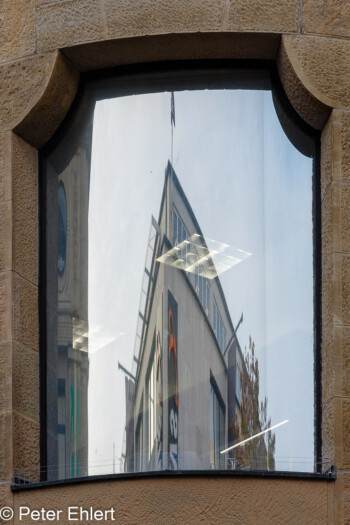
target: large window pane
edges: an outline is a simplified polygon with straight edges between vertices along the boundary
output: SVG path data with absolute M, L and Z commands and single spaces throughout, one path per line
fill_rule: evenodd
M 238 469 L 314 471 L 314 365 L 312 159 L 296 149 L 282 130 L 270 90 L 214 89 L 152 93 L 102 99 L 76 123 L 45 159 L 47 283 L 47 455 L 49 478 L 139 471 L 213 469 Z

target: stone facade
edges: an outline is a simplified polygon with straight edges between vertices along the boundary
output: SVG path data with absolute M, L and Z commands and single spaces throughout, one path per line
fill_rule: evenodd
M 0 10 L 0 358 L 0 505 L 65 508 L 70 504 L 119 509 L 119 518 L 125 523 L 350 523 L 350 241 L 350 8 L 347 1 L 312 0 L 1 0 Z M 248 477 L 195 477 L 99 482 L 11 492 L 11 479 L 16 469 L 32 471 L 39 464 L 38 249 L 38 149 L 48 141 L 65 116 L 76 94 L 80 73 L 118 65 L 164 60 L 197 59 L 246 58 L 275 60 L 287 95 L 294 108 L 308 122 L 321 131 L 322 257 L 322 431 L 323 457 L 337 469 L 337 481 L 282 479 L 259 479 Z

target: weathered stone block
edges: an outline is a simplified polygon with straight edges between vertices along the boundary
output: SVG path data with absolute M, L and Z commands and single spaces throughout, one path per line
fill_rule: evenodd
M 332 507 L 333 512 L 329 521 L 329 523 L 340 524 L 348 523 L 344 519 L 344 504 L 345 484 L 347 483 L 346 476 L 343 472 L 338 470 L 337 473 L 337 478 L 334 484 L 334 499 Z
M 334 113 L 332 113 L 323 129 L 321 137 L 321 198 L 323 199 L 332 181 L 333 176 L 334 156 L 334 131 L 333 127 Z
M 11 128 L 13 123 L 28 109 L 40 86 L 45 80 L 48 71 L 47 67 L 48 65 L 45 55 L 35 55 L 35 56 L 2 64 L 0 66 L 0 98 L 1 102 L 0 109 L 0 132 Z
M 350 438 L 349 440 L 350 432 L 350 399 L 342 399 L 342 419 L 341 423 L 342 433 L 342 461 L 339 467 L 343 469 L 350 469 Z
M 350 84 L 348 81 L 350 74 L 350 62 L 348 58 L 350 51 L 350 41 L 341 39 L 304 35 L 283 35 L 283 41 L 288 57 L 292 64 L 297 76 L 307 90 L 318 100 L 327 106 L 335 108 L 350 108 Z
M 0 201 L 0 271 L 7 270 L 11 269 L 12 261 L 12 241 L 11 237 L 12 231 L 12 223 L 11 204 L 7 201 Z
M 321 355 L 322 361 L 322 369 L 323 373 L 322 378 L 322 405 L 324 406 L 328 405 L 339 390 L 339 386 L 336 379 L 340 369 L 341 371 L 341 356 L 338 354 L 341 353 L 341 347 L 339 350 L 339 345 L 336 346 L 334 342 L 335 338 L 335 328 L 332 328 L 322 342 L 322 351 Z
M 329 115 L 330 109 L 318 100 L 307 90 L 298 77 L 295 71 L 286 47 L 286 40 L 282 39 L 277 58 L 277 64 L 280 77 L 284 90 L 290 102 L 295 110 L 301 117 L 305 121 L 312 127 L 319 130 L 322 130 Z
M 322 330 L 323 338 L 325 338 L 334 325 L 350 324 L 350 256 L 345 254 L 335 253 L 336 254 L 323 257 L 322 268 Z
M 12 272 L 8 271 L 0 272 L 0 341 L 7 341 L 11 340 L 12 336 L 12 323 L 11 300 L 12 276 Z
M 13 446 L 14 470 L 16 474 L 32 481 L 39 481 L 40 477 L 40 456 L 39 445 L 40 441 L 39 436 L 39 423 L 26 418 L 15 412 L 13 414 Z
M 340 243 L 340 248 L 343 253 L 347 253 L 350 252 L 350 184 L 341 184 L 340 209 L 340 224 L 341 234 Z
M 3 62 L 16 59 L 25 55 L 29 55 L 35 53 L 35 0 L 2 0 L 0 3 L 0 40 L 1 44 L 0 49 L 0 62 Z
M 342 324 L 350 325 L 350 256 L 346 255 L 342 255 L 337 258 L 340 265 L 341 276 L 339 275 L 341 282 L 341 286 L 338 292 L 338 298 L 341 305 L 341 320 Z
M 343 481 L 343 488 L 345 492 L 345 493 L 349 498 L 350 494 L 350 474 L 348 473 L 340 473 L 340 475 Z
M 35 148 L 40 148 L 45 145 L 57 129 L 66 115 L 71 106 L 77 91 L 79 80 L 79 73 L 69 60 L 64 57 L 62 53 L 56 51 L 45 54 L 46 65 L 46 73 L 41 84 L 32 98 L 25 114 L 14 122 L 12 128 L 14 132 Z
M 335 189 L 331 186 L 330 186 L 326 195 L 322 202 L 322 207 L 321 211 L 322 217 L 322 256 L 324 260 L 336 251 L 335 249 L 335 245 L 337 234 L 337 228 L 339 228 L 339 221 L 337 221 L 337 213 L 339 209 L 337 206 L 338 202 L 334 202 L 335 198 Z
M 339 116 L 340 120 L 340 142 L 339 146 L 340 150 L 340 169 L 339 176 L 340 180 L 346 181 L 350 181 L 350 111 L 341 111 Z M 338 175 L 337 171 L 335 175 Z
M 11 156 L 12 164 L 11 176 L 12 184 L 12 197 L 14 206 L 26 212 L 29 212 L 38 217 L 38 151 L 15 134 L 11 134 L 12 146 Z
M 281 33 L 286 32 L 300 32 L 300 4 L 294 0 L 286 0 L 282 2 L 277 2 L 274 0 L 231 0 L 229 12 L 227 16 L 227 21 L 224 25 L 225 30 L 234 31 L 268 31 Z
M 0 132 L 0 193 L 1 199 L 2 201 L 5 197 L 4 187 L 5 183 L 5 169 L 4 171 L 5 163 L 5 134 L 2 132 Z
M 0 132 L 0 271 L 10 268 L 11 260 L 11 254 L 9 248 L 9 244 L 11 240 L 11 219 L 8 207 L 5 201 L 5 177 L 4 158 L 6 153 L 5 148 L 5 134 Z
M 0 414 L 0 441 L 1 445 L 0 450 L 0 477 L 1 481 L 11 480 L 13 471 L 12 467 L 13 465 L 13 445 L 12 441 L 13 423 L 13 412 L 8 412 Z
M 311 33 L 336 36 L 350 37 L 350 4 L 346 1 L 322 0 L 303 0 L 302 23 L 303 31 L 306 33 Z
M 329 188 L 331 183 L 341 181 L 350 182 L 350 111 L 334 110 L 333 111 L 322 134 L 321 173 L 321 191 L 323 199 Z M 342 191 L 343 195 L 338 204 L 340 206 L 345 210 L 349 205 L 349 197 L 347 188 L 343 187 Z M 343 213 L 345 220 L 344 226 L 348 229 L 348 220 Z M 350 245 L 346 242 L 346 246 Z
M 19 273 L 35 284 L 38 282 L 38 170 L 37 151 L 14 134 L 9 132 L 4 140 L 6 156 L 6 163 L 4 173 L 4 184 L 3 201 L 0 200 L 0 228 L 3 232 L 0 243 L 0 270 L 13 270 Z
M 13 276 L 13 336 L 14 340 L 28 347 L 37 351 L 39 344 L 38 311 L 38 288 L 30 283 L 25 279 L 14 273 Z
M 37 11 L 38 17 L 37 31 L 38 37 L 38 50 L 42 51 L 70 46 L 81 42 L 157 34 L 161 34 L 181 32 L 202 32 L 219 31 L 223 23 L 224 9 L 228 3 L 223 0 L 166 0 L 121 0 L 117 2 L 113 0 L 106 0 L 102 3 L 98 0 L 70 0 L 54 4 L 39 6 Z
M 335 464 L 335 434 L 334 421 L 335 423 L 333 401 L 329 401 L 327 404 L 323 405 L 322 410 L 322 465 L 323 471 L 328 469 Z
M 338 469 L 342 469 L 344 456 L 343 451 L 343 433 L 342 428 L 344 421 L 344 413 L 342 403 L 342 398 L 338 397 L 334 397 L 329 403 L 322 406 L 322 457 L 324 470 L 330 468 L 333 464 Z
M 341 397 L 350 397 L 350 328 L 342 326 L 335 326 L 327 335 L 324 339 L 322 345 L 322 369 L 323 373 L 322 380 L 322 402 L 324 406 L 328 405 L 331 400 L 336 396 Z
M 0 343 L 0 361 L 1 365 L 0 372 L 0 413 L 6 412 L 12 410 L 12 346 L 10 342 Z
M 349 235 L 350 227 L 350 188 L 348 182 L 350 178 L 350 115 L 346 112 L 334 111 L 325 131 L 322 138 L 323 156 L 321 167 L 322 173 L 322 193 L 324 198 L 322 205 L 322 248 L 323 254 L 327 255 L 332 252 L 350 253 L 350 239 Z M 343 185 L 337 181 L 344 181 Z
M 187 0 L 136 0 L 132 4 L 127 0 L 121 0 L 117 3 L 112 0 L 105 0 L 105 9 L 104 16 L 107 22 L 107 37 L 112 38 L 157 34 L 197 32 L 218 31 L 222 25 L 224 8 L 226 4 L 225 0 L 195 0 L 191 2 Z
M 350 187 L 348 183 L 333 182 L 329 188 L 322 202 L 322 253 L 324 257 L 328 257 L 331 253 L 341 253 L 346 254 L 350 253 L 350 239 L 349 235 L 350 227 Z
M 12 228 L 9 230 L 12 231 L 12 269 L 36 285 L 38 284 L 38 252 L 39 248 L 38 229 L 38 154 L 37 150 L 12 133 L 11 136 L 11 168 L 9 185 L 11 186 L 10 193 L 11 201 L 8 202 L 8 207 L 11 206 Z
M 0 486 L 0 508 L 2 508 L 8 506 L 12 508 L 14 507 L 14 498 L 13 494 L 11 490 L 11 483 L 9 482 L 7 483 L 1 483 Z M 7 525 L 10 523 L 14 523 L 8 521 L 6 522 L 0 519 L 0 524 L 3 525 Z
M 334 490 L 336 482 L 332 483 L 328 483 L 327 489 L 327 495 L 328 519 L 327 524 L 333 523 L 334 519 L 335 510 L 334 507 Z
M 342 388 L 341 395 L 346 396 L 350 398 L 350 327 L 343 327 L 340 335 L 341 339 L 342 357 Z
M 25 347 L 17 343 L 13 343 L 13 383 L 12 387 L 13 393 L 13 409 L 24 416 L 35 421 L 39 421 L 39 356 L 38 352 Z
M 322 329 L 322 334 L 323 340 L 331 330 L 333 326 L 334 293 L 333 274 L 333 262 L 334 256 L 329 256 L 327 257 L 323 256 L 322 261 Z
M 15 207 L 13 214 L 13 269 L 31 282 L 36 285 L 38 284 L 38 247 L 39 243 L 38 236 L 38 217 L 28 212 L 24 212 L 20 207 Z

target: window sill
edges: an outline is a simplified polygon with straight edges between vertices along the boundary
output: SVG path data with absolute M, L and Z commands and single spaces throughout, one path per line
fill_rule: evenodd
M 314 481 L 336 481 L 336 472 L 333 466 L 327 473 L 311 473 L 299 472 L 277 471 L 266 471 L 210 470 L 182 471 L 162 471 L 138 473 L 112 474 L 89 476 L 62 480 L 46 481 L 32 483 L 20 484 L 15 480 L 11 486 L 11 490 L 14 492 L 25 490 L 40 489 L 48 487 L 57 487 L 65 485 L 92 483 L 103 481 L 117 481 L 143 479 L 148 478 L 181 477 L 209 477 L 254 478 L 285 479 L 298 479 Z

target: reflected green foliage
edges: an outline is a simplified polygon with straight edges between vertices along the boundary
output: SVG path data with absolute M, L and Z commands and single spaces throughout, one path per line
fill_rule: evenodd
M 255 344 L 251 337 L 249 337 L 249 349 L 245 348 L 244 367 L 241 380 L 242 396 L 240 411 L 240 415 L 236 414 L 235 429 L 236 443 L 244 440 L 261 432 L 267 428 L 271 427 L 271 419 L 267 417 L 267 397 L 259 404 L 259 362 L 255 355 Z M 270 431 L 264 435 L 251 440 L 235 449 L 235 458 L 239 468 L 259 470 L 263 469 L 275 470 L 275 434 Z

